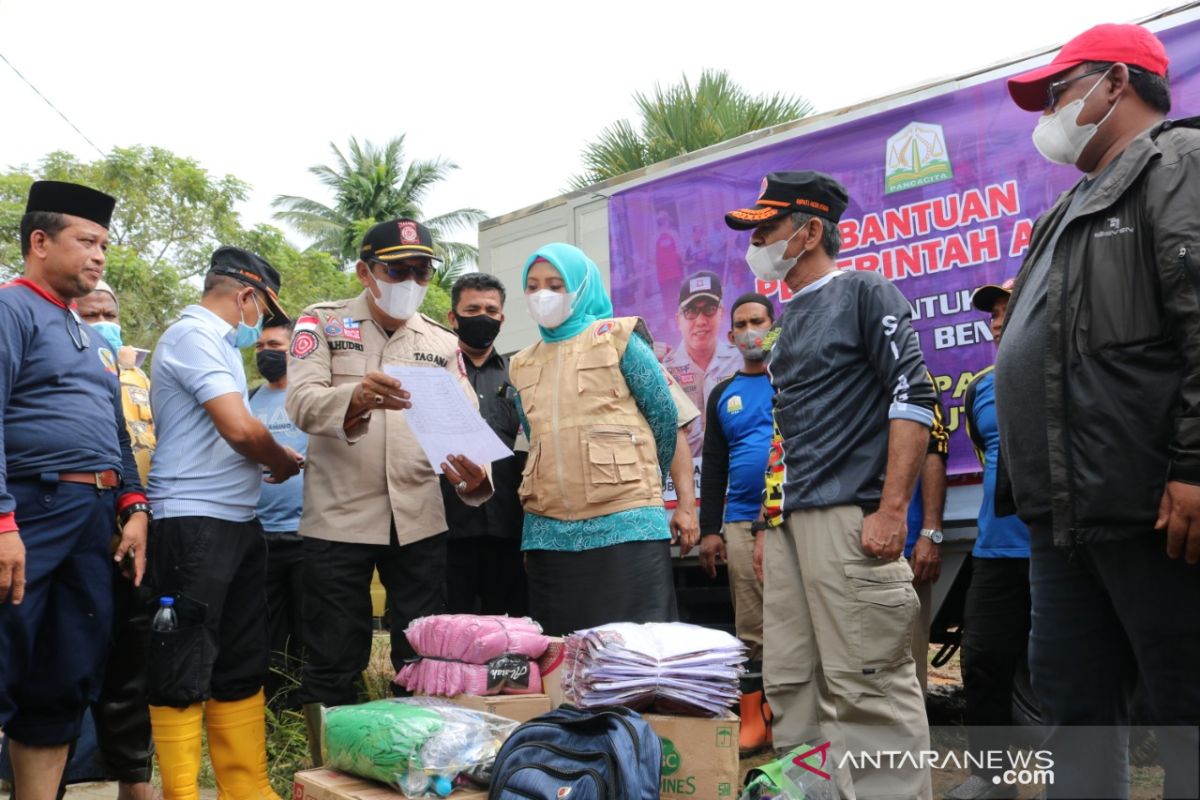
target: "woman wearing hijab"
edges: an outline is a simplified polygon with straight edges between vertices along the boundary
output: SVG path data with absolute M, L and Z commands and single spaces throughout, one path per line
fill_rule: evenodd
M 559 242 L 541 247 L 526 262 L 523 274 L 526 300 L 543 338 L 510 359 L 510 379 L 518 391 L 518 413 L 531 445 L 519 494 L 526 513 L 521 547 L 526 553 L 532 616 L 553 636 L 612 622 L 674 621 L 677 617 L 670 560 L 670 534 L 662 500 L 662 465 L 670 465 L 676 445 L 676 409 L 665 378 L 649 346 L 633 332 L 637 318 L 612 318 L 612 306 L 596 266 L 580 249 Z

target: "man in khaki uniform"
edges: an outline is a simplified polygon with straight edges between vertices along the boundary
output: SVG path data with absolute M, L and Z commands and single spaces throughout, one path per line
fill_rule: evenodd
M 379 223 L 365 234 L 356 270 L 364 291 L 355 298 L 312 305 L 297 319 L 290 349 L 287 413 L 309 437 L 301 533 L 304 539 L 308 594 L 304 612 L 305 662 L 301 692 L 306 702 L 331 706 L 357 702 L 359 676 L 368 663 L 372 633 L 370 583 L 376 567 L 387 592 L 392 639 L 391 656 L 395 669 L 414 654 L 402 633 L 412 619 L 443 611 L 447 525 L 438 477 L 404 419 L 403 409 L 412 406 L 407 391 L 383 371 L 386 364 L 445 369 L 457 375 L 465 395 L 478 404 L 460 361 L 456 335 L 417 312 L 433 273 L 432 239 L 426 228 L 413 220 L 403 219 Z M 477 506 L 492 496 L 490 469 L 450 455 L 441 467 L 464 502 Z

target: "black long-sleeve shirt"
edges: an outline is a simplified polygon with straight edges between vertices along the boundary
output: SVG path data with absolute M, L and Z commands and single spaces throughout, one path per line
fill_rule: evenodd
M 790 301 L 780 321 L 778 338 L 770 352 L 769 368 L 776 391 L 776 418 L 783 440 L 785 472 L 782 509 L 785 514 L 793 510 L 850 504 L 877 508 L 886 471 L 890 419 L 907 419 L 932 428 L 936 397 L 912 323 L 909 303 L 889 281 L 874 272 L 834 272 L 805 288 Z

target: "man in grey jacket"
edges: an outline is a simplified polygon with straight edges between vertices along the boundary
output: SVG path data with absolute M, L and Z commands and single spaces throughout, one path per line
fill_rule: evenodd
M 996 366 L 996 404 L 1001 434 L 1001 470 L 997 495 L 998 514 L 1016 512 L 1030 526 L 1032 611 L 1030 668 L 1046 721 L 1055 728 L 1049 743 L 1057 766 L 1052 796 L 1116 797 L 1129 793 L 1126 740 L 1131 692 L 1139 676 L 1154 723 L 1171 727 L 1158 733 L 1168 797 L 1198 797 L 1200 694 L 1200 499 L 1200 129 L 1200 120 L 1164 121 L 1171 104 L 1165 48 L 1153 34 L 1138 25 L 1100 25 L 1072 39 L 1048 65 L 1009 80 L 1009 91 L 1020 108 L 1043 112 L 1032 139 L 1048 161 L 1074 166 L 1085 175 L 1037 222 L 1008 310 Z M 1086 734 L 1057 726 L 1098 726 Z
M 755 557 L 764 576 L 764 684 L 775 719 L 773 726 L 776 747 L 829 744 L 824 772 L 833 773 L 840 797 L 931 797 L 929 771 L 915 765 L 872 770 L 860 759 L 852 767 L 843 755 L 892 751 L 915 753 L 929 749 L 928 723 L 910 645 L 918 599 L 912 585 L 913 573 L 902 554 L 906 536 L 906 514 L 934 420 L 935 393 L 910 318 L 910 306 L 897 289 L 877 272 L 838 271 L 835 260 L 840 244 L 837 224 L 849 201 L 846 189 L 830 176 L 814 172 L 778 172 L 767 175 L 755 207 L 732 211 L 725 220 L 732 229 L 753 229 L 746 260 L 759 279 L 785 281 L 794 294 L 773 335 L 769 368 L 776 393 L 775 420 L 782 438 L 784 476 L 781 526 L 757 534 Z

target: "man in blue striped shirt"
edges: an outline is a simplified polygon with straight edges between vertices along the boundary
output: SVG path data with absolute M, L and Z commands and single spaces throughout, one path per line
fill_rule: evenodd
M 279 275 L 263 258 L 238 248 L 223 247 L 214 252 L 201 303 L 184 308 L 182 318 L 161 337 L 154 355 L 151 400 L 159 444 L 151 470 L 149 494 L 154 516 L 149 572 L 152 585 L 162 594 L 176 594 L 177 630 L 153 635 L 149 683 L 152 726 L 166 800 L 197 800 L 202 726 L 206 715 L 209 750 L 220 793 L 228 797 L 260 797 L 278 800 L 267 782 L 263 687 L 269 664 L 268 618 L 265 598 L 266 546 L 255 515 L 265 466 L 269 482 L 282 482 L 298 473 L 300 457 L 275 441 L 265 426 L 250 413 L 240 349 L 255 346 L 266 320 L 275 325 L 286 319 L 278 301 Z

